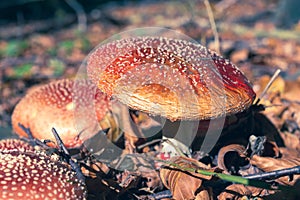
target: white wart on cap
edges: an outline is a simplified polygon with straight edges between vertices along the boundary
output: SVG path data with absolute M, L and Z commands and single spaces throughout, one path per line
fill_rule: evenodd
M 24 152 L 27 151 L 31 151 L 31 152 L 35 151 L 34 147 L 32 146 L 28 143 L 19 139 L 13 139 L 9 138 L 11 139 L 6 139 L 0 140 L 0 151 L 8 151 L 15 150 Z

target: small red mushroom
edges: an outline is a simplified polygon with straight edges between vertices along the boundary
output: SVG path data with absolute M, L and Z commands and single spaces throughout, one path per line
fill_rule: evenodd
M 58 161 L 53 160 L 49 157 L 44 155 L 31 152 L 23 152 L 15 150 L 5 151 L 0 152 L 0 199 L 9 199 L 13 200 L 22 199 L 60 199 L 64 200 L 67 199 L 74 200 L 86 198 L 86 191 L 85 184 L 81 181 L 77 179 L 76 174 L 66 165 Z
M 87 72 L 92 81 L 106 94 L 114 97 L 131 108 L 151 114 L 165 117 L 173 121 L 178 120 L 207 120 L 221 116 L 236 114 L 245 110 L 251 106 L 255 98 L 255 94 L 248 80 L 238 68 L 229 61 L 225 59 L 201 45 L 184 40 L 166 38 L 162 37 L 135 37 L 118 40 L 101 46 L 92 53 L 88 59 L 87 64 Z
M 40 139 L 48 139 L 54 141 L 56 141 L 51 131 L 53 127 L 58 131 L 66 147 L 79 147 L 86 139 L 91 137 L 99 131 L 98 122 L 102 119 L 109 110 L 109 98 L 101 92 L 91 83 L 85 80 L 58 80 L 42 86 L 37 87 L 30 91 L 15 107 L 12 117 L 12 123 L 13 129 L 19 136 L 27 136 L 23 129 L 19 128 L 19 123 L 31 130 L 33 137 Z

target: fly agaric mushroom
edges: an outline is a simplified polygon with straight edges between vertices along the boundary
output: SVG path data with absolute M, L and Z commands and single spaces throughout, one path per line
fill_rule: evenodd
M 235 114 L 243 111 L 251 106 L 255 98 L 255 94 L 248 80 L 243 74 L 235 65 L 202 46 L 185 40 L 173 39 L 161 37 L 137 37 L 118 40 L 101 46 L 92 53 L 89 58 L 87 64 L 87 72 L 92 81 L 106 94 L 114 97 L 121 102 L 131 108 L 154 115 L 158 115 L 166 118 L 172 121 L 179 120 L 207 120 L 221 116 Z
M 232 122 L 235 114 L 243 113 L 252 105 L 256 95 L 251 86 L 249 81 L 239 69 L 228 60 L 225 59 L 201 45 L 184 40 L 150 36 L 152 37 L 141 37 L 127 38 L 104 44 L 91 53 L 87 61 L 87 73 L 92 82 L 97 85 L 100 90 L 106 94 L 115 98 L 132 109 L 137 110 L 166 119 L 163 129 L 164 136 L 173 137 L 176 132 L 176 139 L 182 142 L 189 147 L 192 143 L 193 148 L 198 149 L 200 142 L 194 139 L 195 136 L 203 141 L 203 136 L 210 130 L 216 142 L 223 129 L 225 119 L 225 126 Z M 211 147 L 212 141 L 207 144 Z
M 19 199 L 74 199 L 72 200 L 83 199 L 86 197 L 86 193 L 85 184 L 81 181 L 77 179 L 76 174 L 66 165 L 60 162 L 53 160 L 47 156 L 41 155 L 31 152 L 23 152 L 15 150 L 0 152 L 0 199 L 10 199 L 14 200 Z
M 85 80 L 79 80 L 75 81 L 71 80 L 59 80 L 33 89 L 18 103 L 14 110 L 12 117 L 12 125 L 15 132 L 21 136 L 27 136 L 23 129 L 19 128 L 19 123 L 29 129 L 34 137 L 40 139 L 48 139 L 52 141 L 56 141 L 51 131 L 53 127 L 58 131 L 66 147 L 78 147 L 83 143 L 85 139 L 89 138 L 98 132 L 98 122 L 102 119 L 109 110 L 109 100 L 107 96 L 102 93 L 92 84 Z

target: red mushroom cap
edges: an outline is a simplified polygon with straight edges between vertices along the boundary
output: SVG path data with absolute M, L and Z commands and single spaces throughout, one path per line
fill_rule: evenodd
M 76 173 L 71 170 L 68 166 L 56 161 L 51 160 L 49 157 L 30 152 L 10 151 L 6 151 L 4 152 L 0 152 L 0 199 L 9 199 L 13 200 L 22 199 L 68 199 L 72 200 L 83 199 L 86 197 L 86 191 L 84 183 L 76 178 Z
M 229 115 L 241 112 L 249 107 L 253 102 L 255 98 L 255 94 L 248 80 L 243 74 L 235 65 L 199 44 L 197 44 L 184 40 L 164 38 L 165 37 L 138 37 L 118 40 L 101 46 L 92 53 L 88 59 L 87 64 L 87 72 L 92 81 L 105 93 L 113 96 L 121 102 L 134 109 L 146 112 L 150 114 L 162 116 L 172 120 L 184 119 L 189 120 L 202 120 L 214 118 L 225 114 Z
M 109 110 L 109 98 L 101 92 L 91 83 L 85 80 L 80 80 L 76 81 L 70 80 L 59 80 L 36 88 L 29 92 L 17 105 L 14 110 L 12 117 L 12 123 L 14 131 L 19 135 L 23 136 L 27 136 L 26 133 L 17 125 L 20 123 L 31 130 L 33 137 L 40 139 L 49 139 L 55 142 L 55 139 L 51 131 L 53 127 L 57 130 L 64 143 L 68 147 L 77 147 L 81 145 L 83 141 L 99 131 L 97 122 L 101 120 Z M 78 137 L 80 133 L 80 138 Z

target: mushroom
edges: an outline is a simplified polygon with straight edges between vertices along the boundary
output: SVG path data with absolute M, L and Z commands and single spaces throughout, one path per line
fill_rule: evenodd
M 0 140 L 0 151 L 5 151 L 16 150 L 24 152 L 27 151 L 31 151 L 31 152 L 35 151 L 34 147 L 32 146 L 28 143 L 19 139 L 3 139 L 5 140 Z
M 74 200 L 86 198 L 86 191 L 85 184 L 81 181 L 77 179 L 76 174 L 66 165 L 58 161 L 53 160 L 49 157 L 31 152 L 23 152 L 15 150 L 5 151 L 0 152 L 0 199 L 53 199 L 72 199 Z
M 220 116 L 236 114 L 245 110 L 251 106 L 255 98 L 255 94 L 248 80 L 243 74 L 235 65 L 202 46 L 185 40 L 173 39 L 162 37 L 133 37 L 119 40 L 102 45 L 91 54 L 87 62 L 87 72 L 92 81 L 97 85 L 99 89 L 109 96 L 113 96 L 119 101 L 133 109 L 164 117 L 172 121 L 181 120 L 209 120 Z
M 234 64 L 201 45 L 185 40 L 151 36 L 125 38 L 104 44 L 91 53 L 87 61 L 87 74 L 92 81 L 101 91 L 133 109 L 141 111 L 153 116 L 158 116 L 163 124 L 163 135 L 178 140 L 188 147 L 192 144 L 197 150 L 205 137 L 212 136 L 201 145 L 206 149 L 201 148 L 205 152 L 209 152 L 220 136 L 224 126 L 237 121 L 235 114 L 246 115 L 256 96 L 249 81 L 244 75 Z M 184 152 L 189 149 L 180 149 Z
M 48 139 L 52 141 L 56 141 L 51 131 L 53 127 L 60 133 L 60 136 L 67 147 L 78 147 L 88 138 L 89 138 L 98 132 L 100 128 L 98 122 L 103 119 L 106 114 L 109 110 L 109 98 L 101 92 L 91 83 L 85 80 L 65 80 L 55 81 L 45 85 L 37 87 L 30 91 L 16 106 L 12 115 L 12 123 L 13 129 L 19 136 L 27 136 L 25 132 L 19 127 L 19 123 L 28 128 L 29 128 L 32 133 L 33 137 L 40 139 Z

